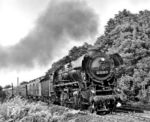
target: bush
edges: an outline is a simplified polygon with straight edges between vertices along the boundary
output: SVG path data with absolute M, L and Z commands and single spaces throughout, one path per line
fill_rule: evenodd
M 40 103 L 41 102 L 35 103 L 29 103 L 27 100 L 23 99 L 19 98 L 21 97 L 16 97 L 2 104 L 0 104 L 0 118 L 1 122 L 3 119 L 3 122 L 8 121 L 18 121 L 23 122 L 28 121 L 33 122 L 31 121 L 42 122 L 47 122 L 45 121 L 52 118 L 50 117 L 52 117 L 47 105 Z

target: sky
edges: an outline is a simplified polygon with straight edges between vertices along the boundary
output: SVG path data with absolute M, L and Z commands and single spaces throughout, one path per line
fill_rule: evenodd
M 86 42 L 93 44 L 98 36 L 102 35 L 104 31 L 104 27 L 109 19 L 114 17 L 114 15 L 125 8 L 133 13 L 137 13 L 141 10 L 150 9 L 150 0 L 0 0 L 0 85 L 4 86 L 12 83 L 16 85 L 18 76 L 20 82 L 24 81 L 28 81 L 40 76 L 44 75 L 46 71 L 50 68 L 52 62 L 56 61 L 62 57 L 67 54 L 68 50 L 75 45 L 79 46 Z

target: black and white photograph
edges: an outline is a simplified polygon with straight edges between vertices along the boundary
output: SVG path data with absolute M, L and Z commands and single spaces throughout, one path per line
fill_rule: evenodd
M 0 122 L 150 122 L 150 0 L 0 0 Z

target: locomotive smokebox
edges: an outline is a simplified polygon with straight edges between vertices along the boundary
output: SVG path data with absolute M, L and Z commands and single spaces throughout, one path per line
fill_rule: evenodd
M 98 83 L 102 83 L 102 81 L 106 81 L 107 79 L 107 81 L 111 79 L 114 75 L 114 71 L 116 67 L 121 65 L 122 63 L 123 65 L 123 61 L 120 55 L 118 54 L 107 55 L 103 52 L 101 52 L 99 48 L 95 47 L 97 48 L 90 48 L 87 55 L 86 54 L 83 60 L 82 65 L 83 69 L 93 81 Z

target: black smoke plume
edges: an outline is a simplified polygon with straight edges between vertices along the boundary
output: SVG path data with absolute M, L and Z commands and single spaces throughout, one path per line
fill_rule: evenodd
M 60 52 L 60 54 L 63 49 L 69 42 L 70 41 L 80 41 L 88 38 L 93 36 L 97 33 L 98 29 L 98 20 L 97 16 L 89 6 L 84 2 L 72 0 L 64 1 L 62 2 L 57 0 L 53 0 L 49 3 L 48 7 L 45 12 L 44 11 L 38 19 L 37 19 L 35 28 L 24 38 L 17 44 L 13 46 L 7 47 L 0 47 L 0 68 L 8 68 L 13 67 L 18 68 L 25 67 L 27 68 L 32 67 L 36 64 L 41 65 L 41 66 L 49 64 L 55 56 L 56 55 Z

